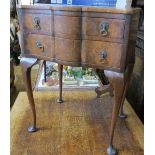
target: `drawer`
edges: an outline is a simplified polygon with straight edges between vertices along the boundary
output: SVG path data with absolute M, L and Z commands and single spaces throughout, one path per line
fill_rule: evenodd
M 108 42 L 94 41 L 88 41 L 84 40 L 82 44 L 82 63 L 87 65 L 88 63 L 88 66 L 97 67 L 107 69 L 117 70 L 121 70 L 124 64 L 126 52 L 126 44 L 112 43 Z
M 95 40 L 113 41 L 114 42 L 123 42 L 125 31 L 125 20 L 116 19 L 100 18 L 87 17 L 83 17 L 83 25 L 82 29 L 84 31 L 82 32 L 84 39 Z
M 75 16 L 76 17 L 72 16 L 63 16 L 55 15 L 54 18 L 54 33 L 56 37 L 64 38 L 68 39 L 72 38 L 70 39 L 80 39 L 81 37 L 81 17 Z
M 71 62 L 77 63 L 79 62 L 80 64 L 81 60 L 81 42 L 80 40 L 68 39 L 59 38 L 55 38 L 55 57 L 56 59 L 61 61 L 68 62 L 73 63 Z
M 32 55 L 42 57 L 47 57 L 54 58 L 54 38 L 50 37 L 52 36 L 41 35 L 29 34 L 25 34 L 24 37 L 24 42 L 23 46 L 24 45 L 22 50 L 24 54 L 28 55 Z
M 35 33 L 40 34 L 51 35 L 52 33 L 53 26 L 52 15 L 50 14 L 33 13 L 32 13 L 23 13 L 23 31 L 26 33 Z

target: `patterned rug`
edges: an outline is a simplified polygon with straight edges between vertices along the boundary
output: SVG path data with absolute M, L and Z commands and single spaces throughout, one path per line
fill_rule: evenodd
M 40 130 L 37 132 L 31 134 L 27 132 L 27 128 L 31 123 L 31 118 L 32 116 L 27 97 L 25 92 L 19 93 L 18 97 L 11 111 L 11 155 L 106 155 L 106 148 L 108 144 L 109 136 L 112 103 L 110 102 L 112 101 L 109 95 L 105 95 L 101 98 L 96 98 L 96 95 L 94 91 L 63 91 L 63 98 L 65 102 L 61 105 L 56 103 L 56 101 L 58 94 L 57 90 L 52 92 L 38 92 L 34 93 L 35 103 L 36 101 L 37 121 L 37 126 Z M 125 111 L 128 115 L 128 118 L 125 120 L 118 119 L 114 139 L 114 146 L 119 149 L 119 155 L 143 155 L 143 125 L 133 111 L 127 102 L 125 104 Z

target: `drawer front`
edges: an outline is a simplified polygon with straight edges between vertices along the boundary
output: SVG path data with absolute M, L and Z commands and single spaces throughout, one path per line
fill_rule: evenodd
M 23 16 L 23 31 L 26 33 L 34 33 L 41 34 L 50 35 L 52 34 L 53 24 L 53 23 L 51 15 L 47 14 L 28 13 L 24 13 Z
M 49 36 L 41 35 L 29 34 L 25 34 L 24 37 L 24 42 L 23 46 L 24 45 L 22 50 L 24 54 L 28 55 L 32 55 L 42 57 L 47 57 L 54 58 L 54 38 L 53 38 Z
M 123 62 L 125 57 L 126 49 L 126 45 L 124 44 L 112 43 L 108 42 L 94 41 L 88 41 L 84 40 L 82 44 L 82 63 L 84 64 L 88 64 L 89 66 L 96 67 L 106 68 L 116 70 L 120 70 L 123 66 L 121 65 L 125 64 Z
M 83 35 L 84 39 L 95 40 L 113 41 L 116 42 L 123 42 L 125 30 L 125 20 L 116 19 L 98 18 L 87 17 L 83 17 Z
M 81 41 L 79 40 L 58 38 L 55 38 L 55 58 L 58 60 L 66 62 L 80 62 L 81 60 Z
M 81 32 L 81 17 L 65 16 L 61 16 L 55 15 L 54 18 L 54 33 L 56 37 L 64 38 L 69 39 L 69 38 L 74 39 L 80 39 L 81 35 L 80 36 Z

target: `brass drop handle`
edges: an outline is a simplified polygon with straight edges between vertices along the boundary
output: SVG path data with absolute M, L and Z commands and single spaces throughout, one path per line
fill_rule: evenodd
M 106 22 L 104 22 L 100 24 L 100 32 L 101 36 L 105 37 L 106 36 L 108 35 L 109 24 Z
M 34 20 L 34 28 L 38 30 L 40 30 L 41 29 L 40 24 L 40 18 L 39 17 L 35 17 Z
M 101 61 L 105 60 L 107 56 L 107 52 L 105 50 L 101 50 L 99 53 L 99 57 Z
M 41 43 L 37 41 L 36 44 L 36 48 L 41 49 L 42 49 L 42 52 L 44 52 L 44 47 Z

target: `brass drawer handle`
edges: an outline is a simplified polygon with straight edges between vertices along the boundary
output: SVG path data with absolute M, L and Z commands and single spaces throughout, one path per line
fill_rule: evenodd
M 41 49 L 42 49 L 42 52 L 44 52 L 44 47 L 41 43 L 37 41 L 35 45 L 36 45 L 36 48 Z
M 41 29 L 40 24 L 40 18 L 39 17 L 35 17 L 34 20 L 34 28 L 38 30 L 40 30 Z
M 100 32 L 101 36 L 106 37 L 108 34 L 109 24 L 106 22 L 104 22 L 100 24 Z
M 102 63 L 105 63 L 106 61 L 107 56 L 107 52 L 105 50 L 101 50 L 99 53 L 99 58 Z

